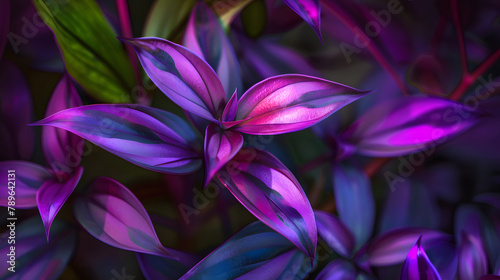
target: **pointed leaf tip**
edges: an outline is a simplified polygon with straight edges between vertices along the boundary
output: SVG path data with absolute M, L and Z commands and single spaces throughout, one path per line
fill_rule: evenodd
M 74 213 L 79 223 L 92 235 L 101 241 L 110 245 L 121 249 L 177 259 L 174 255 L 160 243 L 154 228 L 148 214 L 142 204 L 130 190 L 118 182 L 112 179 L 104 177 L 101 177 L 94 180 L 89 187 L 88 194 L 84 197 L 77 200 L 74 206 Z
M 79 166 L 70 178 L 64 182 L 60 182 L 55 179 L 49 180 L 42 184 L 42 185 L 38 190 L 36 194 L 36 201 L 45 229 L 47 240 L 48 243 L 49 239 L 50 228 L 55 217 L 75 188 L 81 178 L 83 171 L 83 167 Z
M 271 77 L 256 84 L 244 93 L 238 102 L 238 111 L 235 122 L 223 123 L 227 126 L 233 126 L 237 130 L 248 134 L 265 135 L 293 132 L 307 128 L 321 121 L 338 110 L 352 102 L 364 96 L 368 93 L 334 82 L 310 76 L 294 74 L 290 74 Z
M 183 119 L 171 113 L 149 107 L 131 104 L 112 105 L 108 104 L 99 104 L 97 105 L 89 105 L 66 109 L 35 123 L 34 125 L 48 125 L 67 130 L 136 165 L 158 172 L 180 174 L 190 173 L 199 169 L 202 163 L 202 158 L 199 151 L 201 145 L 199 137 Z
M 430 261 L 425 252 L 421 246 L 421 240 L 422 236 L 420 236 L 417 241 L 415 245 L 411 248 L 409 253 L 404 264 L 401 276 L 401 280 L 440 280 L 441 278 L 439 274 L 434 266 Z
M 205 178 L 204 187 L 208 184 L 220 169 L 236 155 L 242 146 L 244 140 L 242 135 L 237 131 L 223 130 L 214 123 L 210 123 L 207 127 L 205 137 Z
M 213 69 L 201 58 L 184 47 L 169 41 L 157 38 L 135 38 L 126 41 L 133 46 L 146 73 L 160 90 L 175 103 L 187 111 L 211 121 L 215 122 L 220 118 L 226 102 L 226 95 L 219 79 Z
M 302 188 L 294 176 L 277 158 L 265 151 L 252 148 L 242 148 L 229 164 L 219 171 L 217 175 L 220 180 L 239 201 L 246 208 L 261 221 L 287 238 L 308 256 L 313 261 L 315 256 L 317 241 L 317 228 L 312 208 Z
M 317 35 L 322 42 L 321 29 L 321 24 L 320 26 L 321 18 L 321 5 L 320 0 L 282 0 L 287 5 L 294 11 L 302 18 L 303 18 L 306 23 L 311 26 Z

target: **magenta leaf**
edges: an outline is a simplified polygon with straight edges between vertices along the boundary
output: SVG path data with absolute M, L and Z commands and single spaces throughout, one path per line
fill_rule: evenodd
M 45 126 L 42 130 L 42 146 L 46 161 L 50 168 L 55 171 L 60 171 L 68 173 L 72 173 L 73 169 L 79 165 L 81 158 L 81 153 L 83 149 L 83 140 L 79 137 L 67 131 L 53 127 Z M 66 74 L 59 82 L 52 95 L 45 113 L 45 118 L 62 110 L 74 107 L 82 106 L 82 102 L 68 74 Z
M 36 197 L 37 191 L 45 181 L 52 179 L 52 176 L 47 169 L 37 164 L 25 161 L 2 161 L 0 164 L 0 174 L 5 178 L 4 191 L 0 193 L 0 206 L 9 207 L 9 192 L 11 192 L 12 196 L 15 200 L 15 209 L 19 208 L 21 209 L 37 207 Z M 9 178 L 13 178 L 13 180 L 8 180 Z M 13 171 L 15 172 L 9 172 L 9 170 Z
M 314 259 L 317 242 L 317 230 L 313 212 L 310 204 L 302 188 L 291 172 L 276 158 L 267 152 L 251 148 L 242 148 L 234 158 L 218 173 L 218 177 L 221 181 L 239 201 L 248 210 L 261 221 L 288 239 L 312 259 Z
M 240 67 L 236 55 L 233 50 L 231 42 L 225 33 L 218 18 L 212 10 L 203 2 L 198 2 L 193 10 L 184 34 L 183 45 L 202 58 L 215 70 L 222 84 L 228 100 L 235 89 L 242 90 L 242 85 Z
M 349 165 L 338 165 L 334 167 L 333 173 L 334 185 L 335 201 L 340 219 L 354 235 L 356 242 L 356 248 L 360 248 L 369 238 L 373 230 L 375 215 L 375 204 L 369 178 L 363 171 Z
M 199 139 L 187 123 L 175 115 L 158 109 L 137 105 L 103 105 L 91 105 L 72 108 L 59 112 L 34 124 L 37 125 L 49 125 L 67 130 L 91 142 L 116 155 L 137 165 L 154 171 L 168 173 L 190 173 L 200 168 L 202 160 L 197 147 Z
M 238 131 L 223 130 L 214 123 L 210 123 L 206 130 L 205 137 L 205 147 L 204 151 L 205 155 L 205 186 L 209 183 L 219 170 L 237 154 L 243 144 L 243 137 Z
M 260 222 L 254 222 L 241 230 L 207 256 L 184 275 L 180 280 L 211 279 L 285 279 L 291 275 L 301 279 L 310 271 L 311 265 L 306 255 L 296 248 L 286 239 Z
M 142 204 L 132 192 L 123 185 L 112 179 L 104 177 L 100 177 L 93 181 L 86 196 L 75 201 L 74 210 L 75 217 L 82 226 L 92 235 L 101 241 L 110 245 L 121 249 L 177 259 L 173 254 L 161 245 L 148 214 Z
M 480 240 L 474 236 L 465 232 L 462 232 L 461 244 L 460 246 L 459 253 L 458 278 L 459 280 L 474 279 L 479 279 L 480 277 L 488 272 L 488 261 Z
M 83 171 L 83 167 L 79 166 L 72 176 L 68 179 L 66 181 L 60 182 L 54 179 L 46 181 L 38 190 L 36 193 L 36 201 L 45 229 L 47 240 L 49 242 L 49 234 L 51 225 L 55 217 L 61 208 L 73 191 L 81 178 Z
M 405 262 L 403 268 L 401 276 L 401 280 L 438 280 L 442 279 L 434 266 L 430 261 L 425 252 L 421 246 L 421 237 L 419 237 L 416 243 L 409 252 Z
M 16 224 L 15 231 L 16 232 L 15 245 L 7 242 L 1 242 L 0 249 L 1 256 L 7 256 L 12 253 L 10 246 L 15 246 L 15 264 L 14 273 L 6 269 L 10 266 L 9 260 L 1 262 L 0 267 L 0 279 L 28 279 L 55 280 L 59 278 L 66 268 L 74 253 L 77 241 L 76 237 L 77 235 L 76 231 L 63 222 L 56 220 L 53 224 L 52 229 L 53 239 L 48 243 L 44 235 L 44 228 L 39 218 L 33 217 Z M 10 233 L 9 229 L 1 235 L 0 240 L 5 240 Z
M 321 40 L 320 20 L 321 18 L 321 5 L 319 0 L 283 0 L 287 5 L 301 17 L 303 18 L 305 22 L 311 26 Z
M 195 54 L 184 47 L 163 39 L 155 38 L 139 38 L 135 39 L 123 39 L 133 46 L 138 55 L 140 61 L 147 74 L 161 91 L 175 103 L 187 111 L 211 121 L 215 121 L 219 119 L 226 102 L 226 96 L 224 89 L 215 72 L 208 64 Z
M 9 31 L 10 19 L 10 0 L 0 0 L 0 7 L 2 7 L 1 11 L 0 12 L 0 59 L 1 59 L 7 40 L 7 35 Z
M 33 152 L 34 131 L 32 127 L 27 126 L 33 119 L 33 110 L 32 99 L 28 84 L 22 72 L 13 64 L 4 59 L 0 63 L 0 95 L 0 136 L 0 147 L 2 147 L 2 152 L 0 155 L 0 160 L 29 160 Z
M 170 249 L 169 250 L 179 258 L 178 260 L 167 258 L 161 257 L 154 255 L 140 253 L 136 253 L 136 257 L 139 265 L 144 276 L 148 280 L 177 280 L 183 275 L 192 267 L 198 262 L 199 258 L 183 252 Z
M 376 266 L 386 266 L 400 263 L 404 261 L 408 253 L 419 237 L 422 236 L 422 244 L 425 249 L 429 246 L 438 242 L 441 240 L 449 238 L 446 234 L 433 230 L 420 228 L 402 228 L 386 232 L 375 239 L 367 248 L 368 260 L 371 265 Z
M 222 121 L 225 122 L 229 122 L 233 121 L 236 116 L 238 107 L 237 94 L 237 90 L 235 90 L 232 96 L 227 103 L 222 115 Z
M 232 126 L 243 133 L 263 135 L 286 133 L 304 129 L 316 124 L 344 106 L 364 96 L 368 92 L 362 92 L 350 87 L 322 79 L 309 76 L 294 74 L 288 74 L 269 78 L 256 84 L 244 93 L 238 103 L 238 111 L 235 122 L 230 122 L 223 124 L 229 127 Z
M 370 156 L 391 157 L 409 154 L 424 150 L 431 150 L 458 134 L 472 127 L 483 114 L 477 111 L 470 111 L 466 106 L 450 100 L 431 96 L 413 96 L 389 100 L 376 106 L 362 116 L 344 132 L 343 138 L 347 146 L 353 146 L 359 154 Z
M 347 258 L 351 257 L 355 247 L 355 240 L 352 234 L 348 228 L 334 215 L 327 212 L 318 210 L 314 211 L 315 215 L 318 232 L 318 235 L 333 249 L 342 256 Z
M 356 269 L 353 264 L 348 261 L 344 259 L 335 259 L 326 266 L 322 270 L 314 280 L 318 280 L 349 279 L 356 279 L 357 272 L 356 274 Z

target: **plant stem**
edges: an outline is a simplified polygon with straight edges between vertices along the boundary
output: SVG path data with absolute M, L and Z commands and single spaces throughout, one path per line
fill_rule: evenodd
M 122 36 L 129 38 L 133 38 L 132 23 L 131 25 L 130 15 L 128 7 L 127 0 L 116 0 L 115 2 Z M 138 60 L 135 53 L 133 49 L 130 45 L 126 44 L 125 45 L 126 50 L 131 62 L 135 75 L 138 87 L 143 90 L 142 82 L 141 73 Z M 139 104 L 148 105 L 150 97 L 148 96 L 139 96 L 137 100 Z M 141 89 L 139 93 L 140 94 L 144 92 Z
M 457 33 L 459 44 L 460 59 L 462 70 L 462 75 L 463 77 L 468 75 L 469 73 L 467 63 L 467 55 L 465 43 L 464 35 L 460 22 L 458 7 L 457 0 L 451 0 L 451 6 L 452 12 L 453 22 L 455 26 Z
M 402 92 L 406 95 L 410 95 L 410 91 L 408 87 L 404 81 L 400 77 L 381 52 L 375 45 L 371 39 L 357 27 L 355 22 L 347 15 L 343 13 L 341 9 L 334 4 L 333 1 L 324 1 L 322 3 L 325 8 L 339 19 L 343 23 L 354 33 L 361 39 L 365 42 L 367 42 L 366 47 L 375 59 L 384 69 L 392 78 L 396 83 Z

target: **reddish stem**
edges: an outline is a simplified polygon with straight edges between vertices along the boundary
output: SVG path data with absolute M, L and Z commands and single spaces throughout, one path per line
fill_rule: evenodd
M 366 47 L 375 59 L 384 69 L 392 78 L 396 83 L 402 92 L 406 95 L 410 95 L 410 90 L 406 84 L 399 76 L 381 52 L 375 45 L 371 39 L 357 27 L 355 22 L 347 15 L 343 14 L 341 9 L 333 5 L 335 5 L 332 1 L 324 1 L 322 3 L 325 8 L 339 19 L 343 23 L 354 33 L 358 36 L 365 42 L 367 42 Z
M 115 2 L 122 36 L 129 38 L 133 38 L 132 23 L 131 25 L 130 15 L 128 7 L 127 0 L 116 0 Z M 126 50 L 131 62 L 139 88 L 143 89 L 142 84 L 141 73 L 138 60 L 135 53 L 133 49 L 130 45 L 126 44 L 125 45 Z M 145 106 L 148 102 L 149 98 L 145 98 L 141 95 L 138 99 L 139 103 L 146 103 Z
M 453 100 L 457 100 L 461 98 L 465 93 L 470 86 L 474 83 L 476 79 L 489 69 L 500 57 L 500 49 L 498 49 L 486 59 L 473 71 L 463 76 L 458 84 L 449 96 L 449 98 Z
M 386 164 L 392 159 L 390 158 L 374 158 L 365 166 L 364 170 L 368 177 L 372 177 Z

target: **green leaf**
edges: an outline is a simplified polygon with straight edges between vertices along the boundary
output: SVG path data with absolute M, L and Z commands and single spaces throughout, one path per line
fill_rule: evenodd
M 167 39 L 173 41 L 179 41 L 189 18 L 191 12 L 197 0 L 185 0 L 181 1 L 177 0 L 157 0 L 152 6 L 143 34 L 146 37 L 158 37 Z
M 37 11 L 44 21 L 52 30 L 59 46 L 68 72 L 90 95 L 103 102 L 122 103 L 131 101 L 129 95 L 135 85 L 135 80 L 131 63 L 123 47 L 103 15 L 97 3 L 93 0 L 64 1 L 34 0 Z

